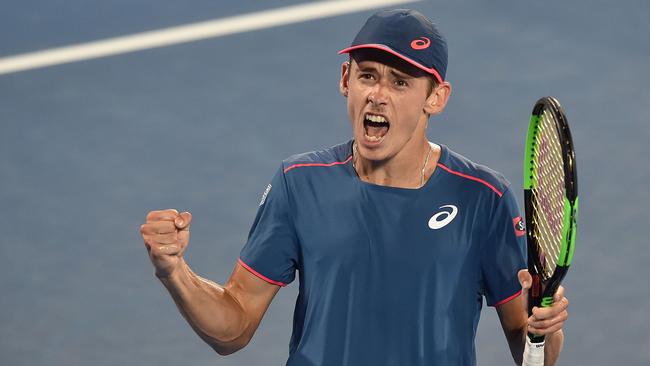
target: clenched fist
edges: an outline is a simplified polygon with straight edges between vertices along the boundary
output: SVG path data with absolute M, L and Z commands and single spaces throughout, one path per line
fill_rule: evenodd
M 553 297 L 554 303 L 549 307 L 533 307 L 533 313 L 528 319 L 527 331 L 534 334 L 541 335 L 548 335 L 562 329 L 568 318 L 568 311 L 569 301 L 565 296 L 564 286 L 560 286 Z M 528 310 L 528 292 L 532 283 L 532 278 L 528 270 L 523 269 L 518 272 L 518 276 L 522 289 L 522 297 L 524 300 L 524 308 Z
M 177 210 L 171 209 L 166 210 L 154 211 L 149 212 L 146 218 L 146 223 L 141 225 L 140 230 L 144 240 L 144 244 L 149 254 L 150 259 L 155 268 L 156 277 L 163 278 L 168 277 L 182 266 L 182 255 L 189 242 L 190 234 L 189 230 L 192 218 L 190 212 L 184 212 L 179 214 Z

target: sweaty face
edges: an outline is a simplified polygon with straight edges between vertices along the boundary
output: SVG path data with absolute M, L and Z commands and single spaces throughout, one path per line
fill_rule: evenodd
M 346 75 L 344 70 L 343 78 L 347 78 L 347 84 L 342 79 L 342 85 L 346 85 L 348 113 L 353 129 L 353 134 L 361 154 L 366 158 L 375 161 L 387 160 L 395 156 L 410 143 L 420 143 L 423 137 L 428 117 L 424 110 L 431 87 L 430 81 L 425 73 L 396 57 L 385 52 L 373 50 L 364 50 L 354 53 Z

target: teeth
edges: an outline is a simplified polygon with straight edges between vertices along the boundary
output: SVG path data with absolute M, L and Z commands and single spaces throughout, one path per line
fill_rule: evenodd
M 365 136 L 366 138 L 367 139 L 374 142 L 377 141 L 381 140 L 382 138 L 383 137 L 370 136 L 366 134 Z
M 386 119 L 382 116 L 369 114 L 366 114 L 365 118 L 373 122 L 382 123 L 387 123 Z

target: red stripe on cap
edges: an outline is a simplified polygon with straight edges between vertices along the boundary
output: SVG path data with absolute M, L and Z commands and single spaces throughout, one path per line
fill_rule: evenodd
M 505 299 L 500 301 L 493 306 L 496 307 L 497 307 L 506 303 L 514 299 L 519 296 L 522 292 L 520 289 L 519 291 L 514 294 L 511 296 Z
M 435 68 L 428 68 L 420 63 L 404 55 L 403 55 L 387 46 L 380 44 L 363 44 L 346 48 L 338 52 L 338 54 L 348 53 L 354 50 L 364 48 L 368 48 L 379 49 L 390 53 L 404 60 L 422 70 L 434 75 L 438 82 L 442 83 L 443 80 Z
M 277 281 L 272 280 L 256 271 L 251 267 L 244 262 L 240 257 L 238 261 L 243 267 L 256 276 L 269 283 L 276 285 L 278 285 L 282 287 L 287 286 L 287 284 Z
M 288 167 L 283 170 L 284 174 L 291 170 L 295 168 L 302 167 L 329 167 L 348 163 L 352 158 L 352 154 L 344 161 L 340 161 L 329 163 L 307 163 L 295 164 Z
M 450 173 L 456 175 L 475 181 L 479 182 L 485 185 L 495 192 L 500 198 L 503 194 L 503 193 L 486 181 L 482 179 L 452 170 L 441 163 L 436 164 L 445 170 Z

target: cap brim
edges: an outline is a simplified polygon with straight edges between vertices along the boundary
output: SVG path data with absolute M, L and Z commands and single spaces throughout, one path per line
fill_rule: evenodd
M 400 53 L 385 45 L 381 44 L 363 44 L 361 45 L 357 45 L 346 48 L 337 53 L 340 54 L 349 53 L 354 50 L 367 48 L 383 50 L 405 61 L 426 72 L 433 75 L 440 84 L 443 80 L 438 72 L 435 68 L 428 68 L 420 63 Z

